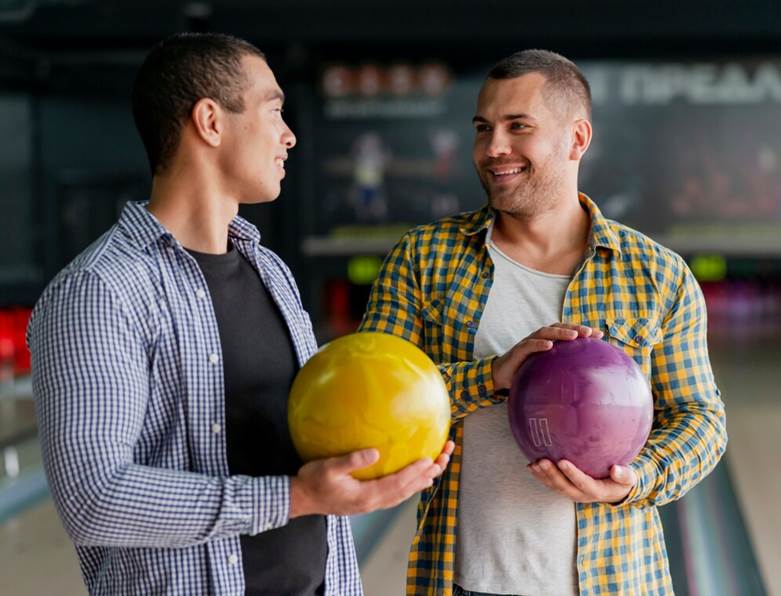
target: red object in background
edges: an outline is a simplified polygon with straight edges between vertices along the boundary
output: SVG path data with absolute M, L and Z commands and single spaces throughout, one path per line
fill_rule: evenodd
M 337 337 L 353 332 L 358 324 L 352 319 L 350 309 L 350 284 L 346 280 L 332 279 L 327 282 L 325 295 L 326 309 L 326 318 L 330 336 Z
M 32 309 L 28 308 L 12 308 L 0 310 L 0 359 L 13 359 L 14 375 L 21 375 L 30 373 L 30 354 L 26 345 L 25 336 Z
M 15 371 L 17 375 L 22 374 L 28 374 L 31 369 L 31 360 L 30 353 L 26 344 L 26 332 L 32 311 L 32 308 L 16 308 L 14 311 L 14 335 L 13 339 L 15 344 Z
M 0 385 L 5 385 L 6 382 L 13 380 L 13 369 L 15 366 L 14 360 L 15 352 L 15 346 L 13 340 L 13 334 L 12 319 L 9 312 L 5 311 L 0 311 Z

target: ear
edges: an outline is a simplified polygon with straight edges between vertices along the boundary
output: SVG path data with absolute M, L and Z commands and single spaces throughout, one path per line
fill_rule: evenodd
M 583 156 L 586 152 L 590 144 L 592 137 L 592 130 L 591 123 L 585 119 L 578 119 L 572 123 L 572 143 L 569 156 L 571 160 L 577 161 L 581 160 Z
M 191 121 L 198 136 L 209 145 L 213 147 L 219 146 L 221 142 L 221 135 L 224 128 L 224 124 L 223 120 L 225 116 L 224 112 L 218 103 L 211 99 L 207 98 L 203 98 L 195 103 L 191 113 Z

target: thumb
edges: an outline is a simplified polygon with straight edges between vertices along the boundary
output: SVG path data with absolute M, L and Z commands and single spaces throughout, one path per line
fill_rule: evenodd
M 379 453 L 377 449 L 369 448 L 352 452 L 346 455 L 331 459 L 331 465 L 334 470 L 341 473 L 347 473 L 370 466 L 376 462 L 379 458 Z
M 635 472 L 630 468 L 626 466 L 613 465 L 610 472 L 611 479 L 619 484 L 626 486 L 634 486 L 637 482 L 637 478 Z

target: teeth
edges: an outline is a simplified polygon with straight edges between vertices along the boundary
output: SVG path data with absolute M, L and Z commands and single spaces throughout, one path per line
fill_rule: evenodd
M 492 174 L 496 176 L 512 175 L 520 173 L 526 169 L 525 167 L 518 167 L 513 169 L 505 170 L 491 170 Z
M 284 169 L 284 160 L 280 158 L 276 158 L 275 161 L 276 164 L 280 167 Z

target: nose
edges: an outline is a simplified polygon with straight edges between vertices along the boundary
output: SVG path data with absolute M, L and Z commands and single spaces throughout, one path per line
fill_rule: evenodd
M 284 133 L 283 131 L 282 140 L 283 144 L 289 149 L 293 148 L 296 144 L 297 140 L 294 134 L 290 128 L 286 124 Z
M 493 158 L 511 153 L 512 149 L 508 138 L 504 131 L 497 127 L 492 132 L 486 147 L 486 155 Z

